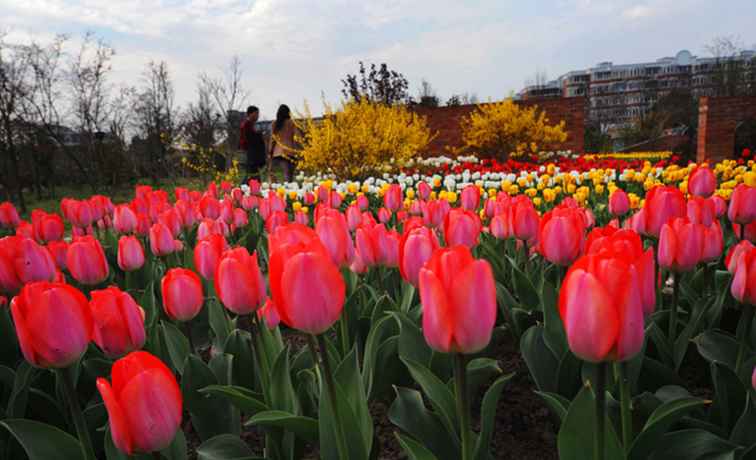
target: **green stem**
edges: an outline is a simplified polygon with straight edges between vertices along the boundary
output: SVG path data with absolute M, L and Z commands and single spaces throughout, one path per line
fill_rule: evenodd
M 130 292 L 132 285 L 132 272 L 130 271 L 126 271 L 125 274 L 125 285 L 124 287 L 126 292 Z
M 85 460 L 96 460 L 89 431 L 80 405 L 78 399 L 74 384 L 74 369 L 72 365 L 71 367 L 56 370 L 63 388 L 64 396 L 69 407 Z
M 735 371 L 738 376 L 742 366 L 746 348 L 747 348 L 747 343 L 750 338 L 750 330 L 754 315 L 754 310 L 753 306 L 744 303 L 742 306 L 742 312 L 739 326 L 737 330 L 738 351 L 736 360 Z
M 344 460 L 348 460 L 348 452 L 343 427 L 343 420 L 339 417 L 338 404 L 336 393 L 336 386 L 332 371 L 326 343 L 322 334 L 317 337 L 317 344 L 315 343 L 316 338 L 310 334 L 308 342 L 316 364 L 318 354 L 316 346 L 320 351 L 320 363 L 322 367 L 322 375 L 328 394 L 332 412 L 336 421 L 335 434 L 339 459 Z
M 597 365 L 596 373 L 595 392 L 595 421 L 596 419 L 594 438 L 594 460 L 604 460 L 604 455 L 605 451 L 604 446 L 605 420 L 605 381 L 606 363 L 602 362 Z
M 340 333 L 342 352 L 342 356 L 346 356 L 349 352 L 350 348 L 349 326 L 348 303 L 342 310 L 342 314 L 340 320 Z
M 262 334 L 260 328 L 264 327 L 258 319 L 255 311 L 251 315 L 250 322 L 253 329 L 252 333 L 254 353 L 259 367 L 259 375 L 260 383 L 266 403 L 270 403 L 268 395 L 269 391 L 268 379 L 269 375 L 268 364 L 262 352 Z
M 680 275 L 675 272 L 672 273 L 673 287 L 673 299 L 670 311 L 669 323 L 668 336 L 670 343 L 673 343 L 676 334 L 677 324 L 677 314 L 679 298 L 679 293 Z
M 464 355 L 460 353 L 454 353 L 454 372 L 455 382 L 456 404 L 458 414 L 460 421 L 460 437 L 462 445 L 461 447 L 462 451 L 461 459 L 466 460 L 470 459 L 472 454 L 471 447 L 471 435 L 469 401 L 467 392 L 466 371 L 466 360 Z
M 631 399 L 628 376 L 627 362 L 621 362 L 619 363 L 615 363 L 615 369 L 618 375 L 620 395 L 621 407 L 622 435 L 623 443 L 626 452 L 629 452 L 633 434 L 631 403 Z
M 190 353 L 194 353 L 195 351 L 192 335 L 192 333 L 190 321 L 184 321 L 186 322 L 181 322 L 182 327 L 183 325 L 184 332 L 187 337 L 189 343 L 190 349 Z

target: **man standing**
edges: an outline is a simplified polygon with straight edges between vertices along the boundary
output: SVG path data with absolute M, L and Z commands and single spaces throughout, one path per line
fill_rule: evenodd
M 255 106 L 249 106 L 246 111 L 247 116 L 243 121 L 240 127 L 240 132 L 239 149 L 246 151 L 247 157 L 246 165 L 248 176 L 256 175 L 260 169 L 266 165 L 266 149 L 263 134 L 257 130 L 256 125 L 259 115 L 259 109 Z

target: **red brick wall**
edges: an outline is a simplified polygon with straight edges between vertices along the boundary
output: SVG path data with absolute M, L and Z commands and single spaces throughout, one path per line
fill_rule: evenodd
M 426 117 L 429 128 L 436 136 L 430 144 L 426 156 L 447 155 L 451 153 L 448 149 L 462 146 L 462 138 L 461 121 L 475 109 L 476 105 L 461 105 L 463 106 L 443 107 L 433 108 L 417 106 L 412 109 L 417 113 Z M 532 99 L 525 101 L 516 101 L 521 105 L 527 107 L 535 105 L 544 110 L 550 123 L 557 123 L 564 120 L 568 136 L 567 141 L 554 147 L 560 150 L 571 150 L 578 153 L 583 153 L 584 145 L 585 98 L 560 98 L 558 99 Z
M 744 96 L 740 97 L 703 97 L 699 99 L 699 110 L 697 156 L 697 161 L 717 161 L 733 157 L 735 145 L 735 131 L 739 123 L 749 118 L 756 118 L 756 96 Z

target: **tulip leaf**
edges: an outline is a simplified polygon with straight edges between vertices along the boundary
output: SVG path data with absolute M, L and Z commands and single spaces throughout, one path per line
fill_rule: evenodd
M 343 390 L 348 402 L 353 409 L 356 420 L 355 428 L 359 429 L 368 452 L 372 449 L 373 435 L 373 420 L 369 411 L 368 402 L 362 378 L 357 361 L 357 352 L 355 347 L 351 352 L 344 358 L 335 371 L 335 378 Z
M 23 360 L 17 368 L 15 373 L 15 377 L 12 390 L 5 409 L 7 417 L 21 417 L 25 416 L 28 399 L 29 388 L 34 377 L 38 371 L 27 362 Z
M 202 440 L 208 439 L 218 434 L 238 431 L 239 421 L 229 401 L 219 396 L 200 392 L 200 390 L 209 386 L 218 384 L 217 379 L 208 365 L 203 362 L 199 357 L 189 354 L 181 381 L 181 388 L 186 408 L 190 413 L 192 424 Z
M 224 347 L 231 332 L 232 328 L 231 323 L 224 309 L 216 299 L 208 299 L 207 302 L 208 318 L 210 327 L 214 334 L 219 346 Z M 222 347 L 220 351 L 224 351 Z
M 155 326 L 159 317 L 159 313 L 157 310 L 157 305 L 154 290 L 154 282 L 151 281 L 146 287 L 140 299 L 139 305 L 145 310 L 145 328 L 149 330 Z
M 560 460 L 584 460 L 588 457 L 587 453 L 593 446 L 596 429 L 595 400 L 590 385 L 585 385 L 571 403 L 566 416 L 560 428 L 557 441 Z M 605 421 L 605 430 L 604 439 L 606 459 L 624 459 L 624 453 L 611 422 L 608 416 Z
M 221 434 L 205 441 L 196 450 L 198 460 L 256 460 L 261 458 L 255 455 L 246 442 L 237 436 L 229 434 Z
M 408 282 L 404 281 L 402 284 L 401 296 L 400 311 L 407 313 L 409 312 L 413 304 L 415 297 L 416 290 L 414 286 Z
M 714 389 L 714 399 L 711 410 L 712 420 L 724 430 L 727 434 L 735 424 L 746 401 L 746 392 L 742 383 L 734 372 L 728 367 L 721 363 L 715 362 L 710 363 L 710 371 Z
M 255 381 L 254 371 L 255 367 L 253 358 L 251 338 L 249 332 L 238 329 L 234 329 L 228 336 L 223 346 L 224 352 L 233 356 L 232 367 L 232 381 L 234 385 L 241 386 L 252 389 Z
M 135 454 L 131 456 L 128 455 L 117 448 L 114 443 L 111 436 L 110 430 L 108 427 L 104 436 L 104 446 L 105 458 L 108 460 L 152 460 L 152 456 L 148 454 Z
M 674 424 L 689 412 L 698 408 L 703 407 L 704 401 L 698 398 L 687 397 L 666 402 L 660 406 L 651 414 L 642 430 L 633 443 L 630 449 L 628 460 L 642 460 L 647 459 L 654 449 L 659 441 Z
M 569 410 L 570 401 L 566 398 L 556 393 L 544 392 L 536 391 L 535 393 L 540 396 L 552 411 L 558 416 L 560 421 L 563 421 L 567 414 L 568 408 Z
M 475 447 L 473 459 L 478 460 L 487 460 L 490 456 L 490 450 L 489 446 L 494 428 L 496 411 L 499 399 L 505 385 L 515 374 L 511 373 L 501 377 L 494 382 L 485 393 L 481 406 L 481 429 Z
M 557 392 L 557 374 L 559 366 L 559 362 L 552 352 L 545 343 L 544 336 L 544 327 L 541 325 L 535 325 L 528 329 L 523 335 L 520 342 L 520 351 L 536 384 L 537 388 L 541 391 Z
M 735 459 L 734 454 L 739 451 L 740 447 L 709 432 L 699 429 L 688 429 L 667 433 L 656 444 L 651 460 L 685 460 L 708 459 Z
M 384 341 L 385 335 L 392 332 L 392 317 L 387 314 L 373 323 L 367 337 L 365 344 L 362 372 L 362 374 L 365 385 L 367 395 L 372 395 L 373 380 L 377 370 L 376 366 L 378 359 L 378 351 L 380 346 Z
M 210 385 L 199 390 L 200 393 L 204 393 L 222 397 L 226 399 L 232 404 L 247 415 L 252 415 L 260 412 L 269 410 L 268 406 L 260 400 L 262 396 L 245 387 L 230 385 Z
M 22 446 L 30 460 L 83 460 L 84 456 L 81 445 L 77 439 L 56 427 L 35 421 L 24 419 L 8 419 L 0 421 L 0 425 L 6 428 Z
M 707 306 L 699 309 L 692 314 L 694 315 L 691 319 L 685 326 L 683 330 L 674 342 L 673 350 L 674 369 L 679 372 L 680 367 L 689 347 L 691 339 L 696 332 L 698 332 L 708 306 L 707 302 Z
M 445 426 L 450 433 L 455 433 L 457 430 L 457 421 L 454 396 L 448 387 L 426 367 L 421 364 L 408 359 L 402 358 L 402 360 L 407 367 L 414 380 L 418 383 L 440 417 Z
M 500 376 L 503 372 L 497 360 L 489 358 L 475 358 L 467 363 L 466 369 L 467 375 L 467 384 L 468 394 L 471 398 L 478 394 L 479 390 L 489 383 L 494 378 Z
M 167 350 L 174 368 L 178 371 L 179 374 L 183 374 L 185 362 L 187 357 L 190 353 L 190 345 L 186 336 L 174 325 L 166 321 L 161 321 L 161 327 Z
M 289 355 L 289 348 L 285 347 L 278 355 L 273 365 L 269 390 L 271 408 L 277 410 L 293 413 L 299 413 L 299 406 L 294 387 L 291 378 Z
M 519 300 L 520 305 L 527 310 L 537 310 L 541 304 L 539 294 L 531 280 L 518 266 L 514 260 L 507 256 L 508 259 L 512 268 L 512 280 L 515 294 Z
M 458 460 L 460 448 L 459 436 L 456 432 L 450 435 L 437 414 L 427 409 L 420 392 L 413 389 L 401 387 L 394 387 L 397 396 L 389 409 L 388 418 L 392 423 L 411 435 L 441 460 Z
M 395 435 L 399 443 L 406 454 L 409 460 L 438 460 L 436 456 L 422 445 L 413 439 L 407 436 L 405 436 L 397 432 Z
M 713 330 L 708 330 L 697 336 L 694 341 L 702 357 L 711 363 L 716 362 L 723 363 L 732 370 L 735 366 L 735 359 L 737 355 L 738 344 L 734 338 L 721 332 Z
M 302 416 L 283 411 L 275 410 L 260 412 L 250 418 L 245 425 L 257 425 L 265 427 L 277 427 L 292 432 L 304 440 L 310 442 L 315 442 L 318 438 L 318 421 L 310 417 Z
M 745 446 L 750 446 L 756 444 L 756 430 L 752 429 L 756 426 L 756 412 L 753 401 L 752 394 L 749 394 L 742 414 L 736 423 L 732 431 L 730 439 L 733 442 Z

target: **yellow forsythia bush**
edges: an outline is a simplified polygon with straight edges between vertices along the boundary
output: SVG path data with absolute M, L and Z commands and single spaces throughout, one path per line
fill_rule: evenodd
M 334 111 L 327 105 L 323 120 L 315 120 L 307 113 L 305 118 L 297 122 L 300 133 L 297 140 L 301 147 L 299 153 L 299 168 L 311 172 L 331 172 L 340 178 L 358 179 L 398 169 L 408 160 L 414 157 L 426 148 L 432 137 L 424 117 L 419 116 L 403 106 L 390 106 L 363 101 L 358 102 L 352 101 L 344 103 L 339 111 Z
M 537 153 L 551 144 L 563 142 L 567 139 L 564 120 L 555 125 L 550 125 L 544 111 L 540 110 L 535 106 L 527 107 L 521 107 L 509 98 L 499 102 L 482 104 L 467 117 L 463 118 L 461 125 L 465 148 L 469 151 L 486 155 L 506 158 L 511 154 L 518 155 L 526 153 Z

